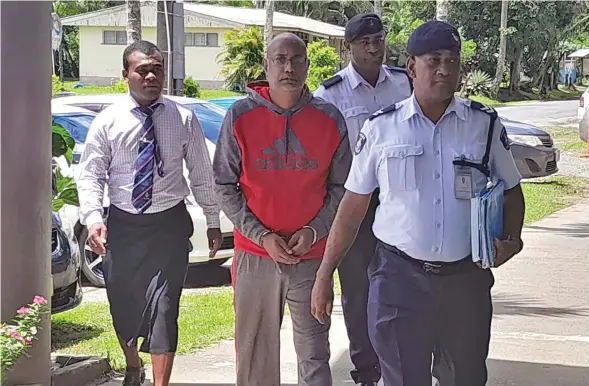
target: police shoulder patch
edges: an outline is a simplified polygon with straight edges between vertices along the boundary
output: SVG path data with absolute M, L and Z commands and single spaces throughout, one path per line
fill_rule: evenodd
M 339 75 L 335 75 L 322 83 L 323 87 L 326 89 L 328 89 L 333 86 L 339 83 L 343 80 L 343 77 Z
M 510 145 L 509 140 L 505 127 L 502 126 L 500 134 L 500 140 L 503 146 L 506 150 L 508 150 L 510 149 Z
M 368 119 L 371 121 L 375 118 L 382 115 L 395 111 L 397 108 L 396 104 L 393 104 L 389 106 L 379 110 L 372 114 Z
M 362 131 L 359 135 L 354 148 L 354 153 L 357 155 L 361 152 L 365 145 L 366 141 L 366 137 Z

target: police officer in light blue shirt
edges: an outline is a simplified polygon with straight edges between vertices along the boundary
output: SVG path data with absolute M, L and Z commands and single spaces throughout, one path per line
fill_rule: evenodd
M 369 335 L 380 361 L 385 386 L 419 386 L 431 384 L 432 353 L 434 357 L 433 373 L 442 386 L 484 386 L 487 380 L 486 360 L 488 353 L 492 312 L 491 291 L 494 281 L 492 272 L 474 263 L 471 254 L 470 198 L 486 187 L 487 177 L 504 181 L 503 236 L 494 242 L 498 267 L 523 249 L 521 238 L 525 206 L 518 172 L 511 153 L 506 133 L 495 111 L 478 103 L 454 97 L 460 70 L 460 38 L 457 30 L 449 24 L 433 20 L 417 28 L 409 38 L 407 70 L 413 80 L 414 92 L 410 98 L 373 114 L 363 127 L 354 150 L 355 155 L 346 186 L 347 191 L 341 202 L 327 242 L 327 248 L 317 276 L 312 296 L 312 312 L 321 323 L 329 317 L 333 300 L 332 275 L 338 263 L 350 247 L 368 208 L 372 191 L 380 187 L 379 204 L 372 229 L 379 242 L 369 270 L 370 290 L 368 305 Z
M 402 101 L 411 95 L 412 89 L 411 80 L 404 69 L 390 67 L 382 64 L 386 49 L 386 34 L 382 21 L 375 13 L 357 15 L 350 19 L 345 28 L 345 45 L 351 56 L 351 61 L 348 66 L 326 81 L 313 95 L 336 105 L 346 120 L 350 145 L 353 149 L 361 129 L 367 119 L 375 112 L 394 103 Z M 374 193 L 365 218 L 358 232 L 355 242 L 338 268 L 342 292 L 341 298 L 344 317 L 350 344 L 350 357 L 355 368 L 351 372 L 351 377 L 356 384 L 368 386 L 376 385 L 381 377 L 378 359 L 368 336 L 367 315 L 367 307 L 369 284 L 367 269 L 374 255 L 377 241 L 372 230 L 375 212 L 378 202 L 378 188 Z

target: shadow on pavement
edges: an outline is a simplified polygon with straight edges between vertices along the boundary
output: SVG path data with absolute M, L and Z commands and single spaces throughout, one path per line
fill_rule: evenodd
M 576 307 L 575 308 L 559 307 L 554 307 L 544 306 L 541 301 L 530 298 L 523 298 L 519 296 L 512 296 L 501 294 L 493 294 L 493 301 L 493 315 L 511 315 L 534 316 L 554 317 L 579 316 L 589 315 L 589 309 Z
M 184 284 L 184 288 L 200 288 L 213 287 L 228 286 L 231 284 L 230 267 L 226 266 L 219 266 L 208 264 L 202 264 L 200 265 L 193 265 L 189 267 Z
M 573 223 L 564 225 L 558 228 L 538 226 L 530 225 L 532 226 L 526 226 L 526 229 L 534 231 L 541 231 L 543 232 L 548 231 L 555 234 L 560 235 L 571 237 L 580 238 L 584 238 L 589 237 L 589 223 Z
M 486 385 L 493 386 L 502 386 L 506 385 L 513 386 L 576 386 L 589 385 L 589 367 L 568 366 L 555 364 L 524 362 L 491 359 L 487 361 L 489 372 L 489 381 Z

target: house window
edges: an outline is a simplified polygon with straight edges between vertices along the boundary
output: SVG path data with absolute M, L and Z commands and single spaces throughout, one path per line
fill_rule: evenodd
M 127 36 L 126 31 L 112 31 L 104 30 L 103 33 L 103 44 L 110 45 L 126 45 L 127 43 Z
M 205 47 L 203 46 L 212 47 L 218 47 L 218 33 L 185 33 L 185 46 L 190 47 L 188 46 L 192 46 Z

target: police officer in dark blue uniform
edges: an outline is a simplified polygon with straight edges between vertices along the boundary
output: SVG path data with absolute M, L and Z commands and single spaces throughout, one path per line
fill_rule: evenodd
M 460 38 L 457 30 L 447 23 L 431 21 L 417 28 L 409 38 L 407 70 L 413 80 L 414 92 L 410 98 L 376 112 L 364 125 L 356 143 L 353 163 L 345 186 L 346 190 L 329 235 L 322 264 L 318 271 L 312 295 L 312 312 L 320 322 L 325 322 L 331 311 L 333 295 L 332 275 L 339 262 L 351 246 L 369 206 L 372 192 L 378 187 L 380 191 L 373 228 L 378 244 L 369 272 L 368 326 L 370 339 L 379 358 L 385 386 L 426 386 L 432 383 L 432 354 L 434 374 L 441 386 L 485 386 L 487 379 L 486 359 L 488 354 L 492 313 L 491 291 L 494 281 L 492 271 L 477 264 L 471 253 L 471 199 L 485 188 L 489 179 L 504 181 L 503 234 L 494 241 L 498 268 L 524 248 L 521 239 L 525 205 L 520 184 L 521 177 L 513 159 L 506 133 L 495 111 L 478 103 L 456 97 L 455 93 L 460 73 Z

